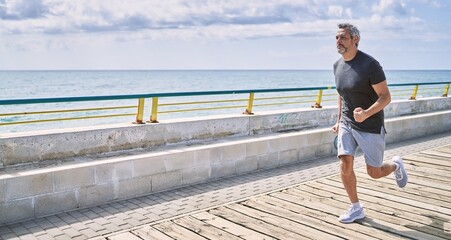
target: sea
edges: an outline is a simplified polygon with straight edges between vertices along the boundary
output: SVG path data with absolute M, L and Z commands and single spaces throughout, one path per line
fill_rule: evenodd
M 114 71 L 108 70 L 100 71 L 0 71 L 0 100 L 15 99 L 27 99 L 61 97 L 120 95 L 157 93 L 211 91 L 261 89 L 314 87 L 335 86 L 332 70 L 147 70 Z M 86 120 L 49 122 L 32 124 L 0 125 L 0 133 L 30 131 L 47 129 L 97 125 L 128 122 L 132 121 L 134 117 L 91 119 Z M 385 70 L 388 84 L 409 83 L 444 82 L 451 82 L 451 70 Z M 0 114 L 15 112 L 42 111 L 52 105 L 34 104 L 18 106 L 0 105 Z M 93 102 L 85 102 L 75 107 L 70 103 L 52 104 L 61 109 L 65 109 L 85 107 L 100 107 Z M 0 123 L 5 122 L 28 120 L 31 116 L 0 116 Z M 186 113 L 170 116 L 173 118 L 188 117 L 212 114 L 204 112 L 200 113 Z

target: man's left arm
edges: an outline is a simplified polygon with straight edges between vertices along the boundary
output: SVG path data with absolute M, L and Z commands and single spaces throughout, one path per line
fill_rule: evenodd
M 385 80 L 381 82 L 372 86 L 376 93 L 377 93 L 378 97 L 377 101 L 367 109 L 363 109 L 359 107 L 354 110 L 354 119 L 358 122 L 362 122 L 364 121 L 371 116 L 384 109 L 391 101 L 391 95 L 387 85 L 387 81 Z

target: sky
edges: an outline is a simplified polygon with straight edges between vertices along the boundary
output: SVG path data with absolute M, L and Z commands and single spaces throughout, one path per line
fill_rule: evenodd
M 359 49 L 375 57 L 386 70 L 431 70 L 436 69 L 451 70 L 451 0 L 234 0 L 0 0 L 0 70 L 139 70 L 216 69 L 331 69 L 334 62 L 342 56 L 337 53 L 335 38 L 338 23 L 348 22 L 357 26 L 361 33 Z

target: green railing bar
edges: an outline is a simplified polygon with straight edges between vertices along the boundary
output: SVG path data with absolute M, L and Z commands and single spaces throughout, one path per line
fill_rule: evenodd
M 443 84 L 447 84 L 451 82 L 426 82 L 424 83 L 409 83 L 393 84 L 388 84 L 389 87 L 406 86 L 423 85 L 432 85 Z
M 327 86 L 325 87 L 317 87 L 295 88 L 267 89 L 234 90 L 212 91 L 186 92 L 153 93 L 145 94 L 121 95 L 91 96 L 73 97 L 44 98 L 30 99 L 14 99 L 0 100 L 0 105 L 13 105 L 26 104 L 47 103 L 70 102 L 95 101 L 116 100 L 138 99 L 141 98 L 166 97 L 195 96 L 211 95 L 232 94 L 258 93 L 279 92 L 302 91 L 325 90 L 337 89 L 335 86 Z M 390 87 L 420 85 L 449 84 L 451 82 L 431 82 L 427 83 L 413 83 L 391 84 L 387 85 Z
M 71 102 L 90 101 L 117 100 L 121 100 L 142 98 L 165 97 L 195 96 L 211 95 L 232 94 L 241 94 L 254 92 L 255 93 L 280 92 L 299 91 L 307 91 L 323 89 L 333 89 L 336 87 L 310 87 L 306 88 L 293 88 L 271 89 L 262 89 L 240 90 L 207 91 L 191 92 L 180 92 L 158 93 L 143 94 L 125 95 L 118 95 L 96 96 L 69 97 L 51 98 L 24 99 L 0 100 L 0 105 L 28 104 L 41 103 Z

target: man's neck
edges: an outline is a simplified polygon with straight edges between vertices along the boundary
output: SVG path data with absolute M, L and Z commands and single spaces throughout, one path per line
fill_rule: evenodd
M 347 53 L 342 54 L 342 57 L 344 61 L 350 61 L 357 55 L 358 49 L 356 48 L 354 49 L 353 49 L 349 51 L 345 52 Z

